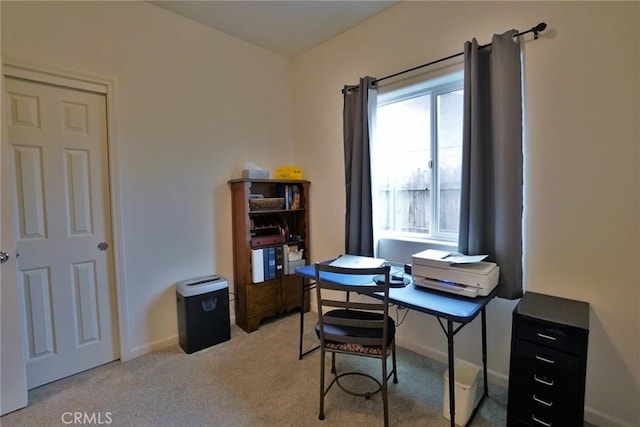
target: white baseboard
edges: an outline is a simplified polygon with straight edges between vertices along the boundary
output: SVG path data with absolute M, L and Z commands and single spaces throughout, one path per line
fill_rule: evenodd
M 127 352 L 126 357 L 123 355 L 121 355 L 121 360 L 126 361 L 149 353 L 157 351 L 169 346 L 178 344 L 179 340 L 178 333 L 168 337 L 142 346 L 136 347 Z
M 625 427 L 637 427 L 637 424 L 628 423 L 624 421 L 610 415 L 598 411 L 585 405 L 585 413 L 584 417 L 586 421 L 597 426 Z
M 179 343 L 179 337 L 178 333 L 168 337 L 142 346 L 136 347 L 127 351 L 121 352 L 120 360 L 124 362 L 135 358 L 152 352 L 157 351 L 168 346 L 175 345 Z M 235 325 L 235 315 L 230 316 L 230 325 Z

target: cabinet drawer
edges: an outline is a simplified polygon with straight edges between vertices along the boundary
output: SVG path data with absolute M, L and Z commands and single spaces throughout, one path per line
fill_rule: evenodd
M 532 399 L 516 399 L 510 403 L 510 416 L 521 421 L 527 425 L 539 427 L 553 427 L 557 426 L 561 427 L 572 426 L 577 426 L 579 418 L 574 406 L 563 406 L 549 407 L 539 403 Z M 509 425 L 519 425 L 519 423 L 510 422 Z
M 579 357 L 575 356 L 522 340 L 516 339 L 513 348 L 513 368 L 511 374 L 515 379 L 519 379 L 528 384 L 539 386 L 555 393 L 567 393 L 576 394 L 579 388 L 579 384 L 581 361 Z
M 584 354 L 586 348 L 587 338 L 586 334 L 571 330 L 564 326 L 547 323 L 521 317 L 515 318 L 516 337 L 536 343 L 562 351 L 578 355 Z
M 567 412 L 575 412 L 578 404 L 578 393 L 557 393 L 545 386 L 540 384 L 536 384 L 522 379 L 512 379 L 509 384 L 509 400 L 528 402 L 532 407 L 536 407 L 542 410 L 552 410 Z

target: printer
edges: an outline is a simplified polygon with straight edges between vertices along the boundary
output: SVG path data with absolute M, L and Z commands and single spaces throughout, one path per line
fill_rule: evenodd
M 412 255 L 412 278 L 415 285 L 469 297 L 486 296 L 497 286 L 499 279 L 499 267 L 495 263 L 483 261 L 488 255 L 470 256 L 443 251 L 429 249 Z

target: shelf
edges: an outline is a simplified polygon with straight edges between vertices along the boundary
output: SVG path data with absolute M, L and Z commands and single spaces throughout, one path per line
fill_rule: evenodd
M 235 305 L 236 323 L 247 332 L 256 331 L 262 321 L 296 309 L 306 311 L 310 309 L 309 298 L 302 298 L 303 289 L 300 285 L 300 279 L 294 274 L 284 274 L 285 264 L 283 251 L 285 245 L 294 246 L 303 251 L 305 260 L 310 260 L 309 217 L 309 181 L 300 180 L 256 179 L 242 178 L 229 181 L 232 195 L 232 223 L 234 270 Z M 252 195 L 259 194 L 266 198 L 282 197 L 282 189 L 287 186 L 296 185 L 301 208 L 253 210 L 248 202 Z M 259 254 L 251 249 L 266 249 L 276 247 L 275 256 L 277 277 L 253 283 L 254 274 L 260 277 L 259 270 L 254 270 L 254 262 L 260 263 Z M 269 271 L 263 278 L 272 277 L 272 252 L 269 252 L 267 260 Z
M 233 179 L 227 181 L 231 184 L 236 183 L 242 183 L 246 182 L 255 183 L 260 183 L 283 184 L 310 184 L 310 181 L 306 180 L 284 179 L 263 179 L 241 178 Z
M 304 212 L 306 208 L 299 208 L 297 209 L 291 209 L 269 210 L 253 210 L 248 212 L 248 214 L 252 216 L 256 215 L 273 214 L 281 213 L 298 212 Z

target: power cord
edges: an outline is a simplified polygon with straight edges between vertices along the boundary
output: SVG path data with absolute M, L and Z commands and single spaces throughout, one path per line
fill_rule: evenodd
M 404 307 L 397 305 L 395 305 L 396 313 L 396 319 L 400 319 L 401 315 L 399 311 L 404 310 L 404 314 L 402 314 L 402 316 L 401 320 L 397 320 L 396 324 L 396 328 L 397 327 L 401 326 L 404 322 L 406 318 L 409 311 L 408 307 Z

